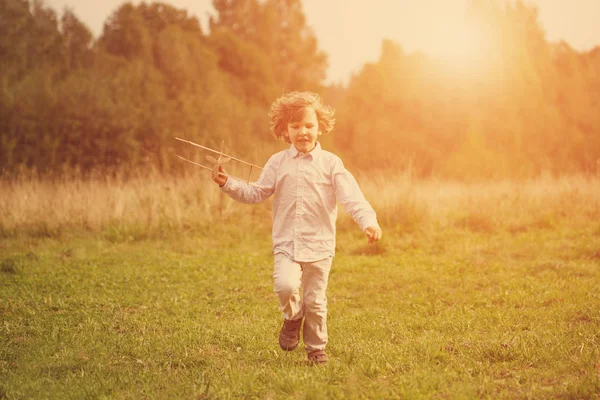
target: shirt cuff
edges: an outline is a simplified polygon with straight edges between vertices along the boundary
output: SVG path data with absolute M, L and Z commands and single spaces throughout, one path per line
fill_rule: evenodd
M 222 186 L 219 185 L 219 189 L 223 192 L 225 193 L 229 193 L 235 190 L 235 183 L 232 181 L 234 181 L 232 178 L 228 177 L 224 185 Z
M 361 221 L 361 228 L 363 232 L 369 227 L 372 226 L 376 227 L 380 229 L 381 229 L 376 218 L 373 219 L 369 218 Z

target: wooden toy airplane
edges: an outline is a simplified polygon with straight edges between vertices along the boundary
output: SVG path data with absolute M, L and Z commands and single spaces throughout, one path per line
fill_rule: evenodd
M 220 151 L 180 138 L 175 137 L 175 139 L 199 148 L 218 154 L 218 158 L 209 155 L 205 156 L 206 160 L 214 164 L 212 168 L 193 161 L 185 157 L 179 155 L 175 155 L 179 158 L 190 163 L 205 169 L 212 171 L 216 168 L 217 172 L 221 165 L 232 160 L 242 163 L 249 166 L 249 173 L 246 182 L 251 185 L 261 187 L 255 183 L 251 183 L 250 181 L 252 170 L 253 168 L 264 169 L 256 165 L 223 153 L 224 141 L 222 142 Z M 239 180 L 244 180 L 230 175 L 226 175 L 231 178 Z M 219 175 L 226 176 L 224 173 L 218 172 Z

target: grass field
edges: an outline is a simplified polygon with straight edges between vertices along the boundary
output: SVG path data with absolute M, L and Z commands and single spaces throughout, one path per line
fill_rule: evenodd
M 356 225 L 344 213 L 339 217 L 338 248 L 329 284 L 329 363 L 322 367 L 307 367 L 302 349 L 287 353 L 278 349 L 277 338 L 281 320 L 272 286 L 269 203 L 250 207 L 223 198 L 204 174 L 179 180 L 158 177 L 127 181 L 116 178 L 45 180 L 30 178 L 0 181 L 0 399 L 162 398 L 494 398 L 600 399 L 600 179 L 580 177 L 472 184 L 415 181 L 404 176 L 381 178 L 358 177 L 362 188 L 380 215 L 385 239 L 370 248 Z

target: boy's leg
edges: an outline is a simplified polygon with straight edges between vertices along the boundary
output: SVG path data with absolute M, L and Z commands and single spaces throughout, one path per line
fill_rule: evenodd
M 276 254 L 274 266 L 274 290 L 277 295 L 284 318 L 284 323 L 280 333 L 279 340 L 280 347 L 285 350 L 293 350 L 297 347 L 299 340 L 299 334 L 304 314 L 304 310 L 299 292 L 302 276 L 302 268 L 300 264 L 291 260 L 286 256 L 282 254 Z
M 332 256 L 315 262 L 306 263 L 302 263 L 303 268 L 302 283 L 303 291 L 304 313 L 305 319 L 303 333 L 304 342 L 307 353 L 311 353 L 324 350 L 326 346 L 328 338 L 326 321 L 327 315 L 327 302 L 326 291 L 328 282 L 328 278 L 332 262 Z
M 275 258 L 273 279 L 274 277 L 274 290 L 277 295 L 283 315 L 286 320 L 296 320 L 301 319 L 304 315 L 304 311 L 300 297 L 300 287 L 302 280 L 302 268 L 300 264 L 291 260 L 285 254 L 276 254 Z

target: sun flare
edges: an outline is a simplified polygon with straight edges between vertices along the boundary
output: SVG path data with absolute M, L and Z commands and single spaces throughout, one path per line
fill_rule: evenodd
M 439 30 L 437 37 L 437 41 L 433 44 L 431 51 L 433 56 L 437 58 L 452 69 L 471 70 L 477 69 L 482 66 L 485 56 L 486 49 L 483 31 L 473 21 L 450 21 L 446 26 Z

